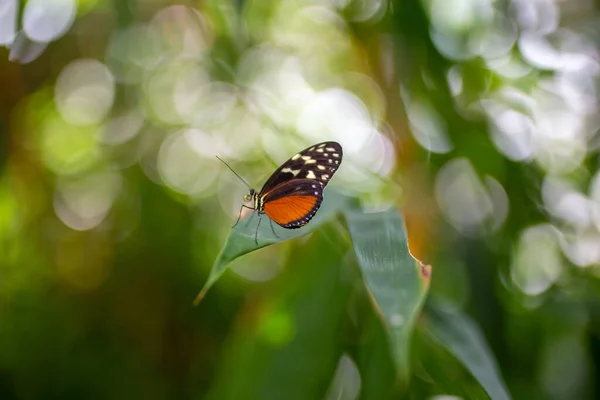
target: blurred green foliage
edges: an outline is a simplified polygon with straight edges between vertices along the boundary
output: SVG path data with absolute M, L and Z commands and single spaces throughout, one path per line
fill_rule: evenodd
M 589 1 L 517 0 L 213 0 L 178 3 L 167 1 L 0 0 L 0 399 L 74 398 L 345 399 L 506 399 L 596 399 L 600 354 L 600 175 L 598 171 L 598 4 Z M 344 163 L 326 190 L 324 206 L 307 228 L 271 236 L 269 224 L 261 224 L 259 247 L 253 243 L 256 218 L 244 213 L 239 226 L 232 230 L 245 188 L 214 156 L 224 158 L 257 188 L 282 161 L 307 145 L 323 140 L 338 140 L 344 147 Z M 204 284 L 211 288 L 196 308 L 191 303 Z

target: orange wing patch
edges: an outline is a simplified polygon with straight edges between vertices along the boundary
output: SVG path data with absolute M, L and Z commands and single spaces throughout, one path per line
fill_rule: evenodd
M 264 211 L 267 215 L 267 216 L 280 225 L 286 225 L 294 221 L 300 220 L 309 214 L 313 209 L 317 203 L 318 197 L 314 196 L 299 195 L 297 196 L 287 196 L 271 201 L 264 203 Z

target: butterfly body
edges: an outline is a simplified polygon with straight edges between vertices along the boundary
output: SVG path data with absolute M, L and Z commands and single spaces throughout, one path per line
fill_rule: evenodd
M 248 207 L 257 211 L 259 215 L 265 214 L 274 222 L 286 229 L 296 229 L 305 225 L 314 217 L 322 202 L 324 189 L 341 164 L 343 153 L 341 145 L 336 142 L 322 142 L 314 145 L 296 154 L 280 166 L 270 177 L 259 192 L 250 189 L 250 193 L 243 197 L 247 201 L 252 201 L 254 207 Z

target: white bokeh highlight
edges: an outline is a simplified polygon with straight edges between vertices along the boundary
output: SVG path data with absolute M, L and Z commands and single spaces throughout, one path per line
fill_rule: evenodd
M 75 230 L 88 230 L 96 227 L 104 220 L 111 208 L 113 203 L 121 188 L 122 180 L 120 176 L 116 173 L 97 173 L 78 178 L 60 180 L 57 186 L 54 199 L 54 209 L 56 214 L 64 224 Z
M 431 105 L 426 101 L 409 101 L 408 96 L 404 96 L 407 112 L 411 127 L 411 132 L 417 142 L 424 148 L 434 153 L 447 153 L 453 149 L 453 145 L 448 137 L 446 125 L 443 119 Z M 455 84 L 455 90 L 458 90 L 458 81 Z
M 558 279 L 563 269 L 561 251 L 558 238 L 559 234 L 557 230 L 548 224 L 543 224 L 530 227 L 523 231 L 513 252 L 513 257 L 511 267 L 511 276 L 514 283 L 525 293 L 531 296 L 539 295 L 549 289 Z
M 498 229 L 507 217 L 509 207 L 508 198 L 504 189 L 498 181 L 490 177 L 485 177 L 485 186 L 478 176 L 469 160 L 462 158 L 457 158 L 446 163 L 440 170 L 435 180 L 435 196 L 441 211 L 448 221 L 457 231 L 470 236 L 477 236 Z
M 23 15 L 23 30 L 31 40 L 39 42 L 49 42 L 54 40 L 65 34 L 71 26 L 75 18 L 76 12 L 76 4 L 75 0 L 28 0 L 25 4 Z
M 72 62 L 63 69 L 57 80 L 55 87 L 55 103 L 64 120 L 74 125 L 86 125 L 97 124 L 103 121 L 112 107 L 115 94 L 115 84 L 113 76 L 106 66 L 97 60 L 89 59 L 81 59 Z
M 18 3 L 18 0 L 0 0 L 0 45 L 6 46 L 11 44 L 14 40 L 16 36 Z
M 170 187 L 180 193 L 189 195 L 195 197 L 209 195 L 206 191 L 214 182 L 217 176 L 215 165 L 218 161 L 215 157 L 208 159 L 194 149 L 193 144 L 189 141 L 190 135 L 185 132 L 177 132 L 169 136 L 163 143 L 160 149 L 158 157 L 158 170 L 163 181 Z

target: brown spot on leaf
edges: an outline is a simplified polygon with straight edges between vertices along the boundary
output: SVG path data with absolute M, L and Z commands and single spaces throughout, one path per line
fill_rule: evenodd
M 431 265 L 429 265 L 425 264 L 420 261 L 418 261 L 420 268 L 420 273 L 421 277 L 425 279 L 429 279 L 431 275 L 431 271 L 432 269 Z

